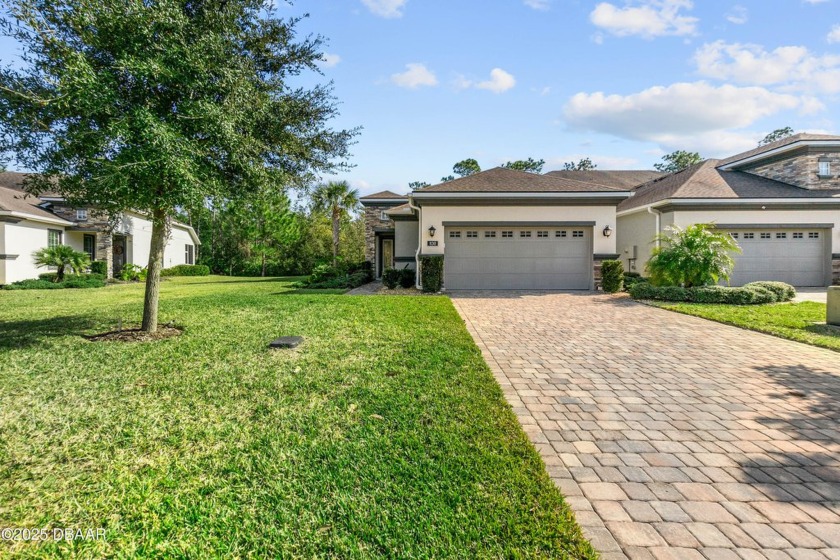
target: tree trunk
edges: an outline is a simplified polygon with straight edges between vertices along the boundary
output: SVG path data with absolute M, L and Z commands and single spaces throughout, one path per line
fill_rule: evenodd
M 266 254 L 265 249 L 263 249 L 262 254 L 262 265 L 261 276 L 264 277 L 266 276 Z
M 142 325 L 141 330 L 151 333 L 157 331 L 161 272 L 163 265 L 164 250 L 170 234 L 171 219 L 163 209 L 158 208 L 153 211 L 152 218 L 152 235 L 149 260 L 148 264 Z
M 339 211 L 336 207 L 333 211 L 332 222 L 333 250 L 333 267 L 337 267 L 337 259 L 339 247 L 340 215 Z

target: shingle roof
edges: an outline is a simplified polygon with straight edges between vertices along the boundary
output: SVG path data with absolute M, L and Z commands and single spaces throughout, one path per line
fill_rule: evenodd
M 627 210 L 669 199 L 707 199 L 711 198 L 732 199 L 771 198 L 823 198 L 840 196 L 840 190 L 810 190 L 740 171 L 723 171 L 716 168 L 720 166 L 720 160 L 706 160 L 682 171 L 668 175 L 637 187 L 634 196 L 618 204 L 618 212 Z
M 616 188 L 600 184 L 590 183 L 549 174 L 543 175 L 499 167 L 421 189 L 417 193 L 434 192 L 514 192 L 615 192 L 626 191 L 630 189 Z
M 364 196 L 360 198 L 360 200 L 375 199 L 388 199 L 403 200 L 407 200 L 407 196 L 397 194 L 391 191 L 386 190 L 380 192 Z
M 18 212 L 40 217 L 56 219 L 61 219 L 53 213 L 37 206 L 43 202 L 39 198 L 27 193 L 21 189 L 19 185 L 15 188 L 5 186 L 9 182 L 3 182 L 0 186 L 0 211 Z M 3 173 L 2 175 L 8 175 L 8 173 Z
M 545 175 L 560 177 L 589 183 L 593 183 L 621 189 L 629 190 L 634 187 L 650 181 L 656 178 L 663 176 L 661 172 L 649 170 L 599 170 L 561 170 L 549 172 Z
M 800 133 L 782 139 L 730 157 L 719 161 L 718 166 L 726 165 L 737 161 L 755 156 L 783 147 L 802 141 L 804 142 L 811 141 L 835 141 L 840 142 L 840 136 L 820 134 Z

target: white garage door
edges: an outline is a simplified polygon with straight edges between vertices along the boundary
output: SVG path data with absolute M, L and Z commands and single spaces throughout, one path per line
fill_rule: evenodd
M 736 229 L 730 232 L 742 249 L 743 253 L 735 256 L 735 265 L 730 285 L 736 286 L 755 281 L 769 280 L 786 282 L 795 286 L 824 286 L 826 281 L 827 254 L 825 249 L 830 230 L 801 228 L 781 229 L 757 229 Z
M 575 290 L 591 289 L 592 277 L 592 227 L 509 227 L 502 224 L 494 227 L 447 227 L 445 233 L 444 281 L 446 290 L 473 289 L 542 289 Z

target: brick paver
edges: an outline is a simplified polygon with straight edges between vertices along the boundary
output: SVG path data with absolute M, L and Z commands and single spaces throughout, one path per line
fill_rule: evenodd
M 587 293 L 459 293 L 452 298 L 521 422 L 590 539 L 605 559 L 620 558 L 765 558 L 840 559 L 840 357 L 838 353 L 637 304 L 623 297 Z

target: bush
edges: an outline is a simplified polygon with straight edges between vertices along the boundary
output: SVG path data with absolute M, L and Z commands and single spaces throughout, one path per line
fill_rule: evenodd
M 108 270 L 107 269 L 107 261 L 94 261 L 90 263 L 90 270 L 92 274 L 98 274 L 104 276 L 102 277 L 107 277 Z
M 399 279 L 399 285 L 403 288 L 407 289 L 415 286 L 416 276 L 415 271 L 407 266 L 400 270 Z
M 387 268 L 383 271 L 382 278 L 383 284 L 389 289 L 394 289 L 400 283 L 401 273 L 399 270 L 392 268 Z
M 628 291 L 633 285 L 644 282 L 648 282 L 639 273 L 635 272 L 624 272 L 623 278 L 624 290 Z
M 317 283 L 305 283 L 302 287 L 309 289 L 350 289 L 358 287 L 369 282 L 369 274 L 364 271 L 359 271 L 353 273 L 325 279 Z
M 646 266 L 653 284 L 661 286 L 699 286 L 712 285 L 729 278 L 734 265 L 732 254 L 741 252 L 740 247 L 728 233 L 716 231 L 714 224 L 693 224 L 684 229 L 675 226 L 666 228 L 669 233 L 658 235 L 656 239 L 661 245 L 653 249 L 651 257 Z
M 443 277 L 444 257 L 441 254 L 421 257 L 421 275 L 423 292 L 431 293 L 435 293 L 441 290 L 443 282 Z
M 685 302 L 715 304 L 744 305 L 752 305 L 772 303 L 779 301 L 776 293 L 764 287 L 747 285 L 742 287 L 707 286 L 687 288 L 672 286 L 658 287 L 646 282 L 640 282 L 630 287 L 628 291 L 633 299 L 639 299 L 674 302 Z
M 308 284 L 319 284 L 344 276 L 341 270 L 328 264 L 323 264 L 315 267 L 309 277 Z
M 772 292 L 775 294 L 777 301 L 782 302 L 786 302 L 790 301 L 796 297 L 796 291 L 794 287 L 784 282 L 768 281 L 761 281 L 757 282 L 754 282 L 744 285 L 745 288 L 763 288 Z
M 69 276 L 68 274 L 63 282 L 55 282 L 50 280 L 38 279 L 29 279 L 2 286 L 3 289 L 8 290 L 52 289 L 78 288 L 82 289 L 89 288 L 100 288 L 106 285 L 104 279 L 99 275 L 89 275 Z
M 147 273 L 146 269 L 138 265 L 127 263 L 122 267 L 118 276 L 122 281 L 144 281 L 146 277 Z
M 91 274 L 71 275 L 65 275 L 64 280 L 65 281 L 72 279 L 105 280 L 105 275 L 99 274 L 89 273 Z M 39 274 L 38 278 L 41 280 L 44 280 L 52 282 L 57 282 L 57 272 L 51 272 Z
M 617 260 L 604 260 L 601 265 L 601 286 L 604 292 L 611 293 L 615 293 L 621 291 L 623 286 L 623 266 L 621 261 Z
M 185 265 L 177 265 L 173 267 L 161 270 L 161 276 L 210 276 L 210 268 L 205 265 Z
M 360 261 L 362 262 L 351 263 L 346 266 L 346 271 L 348 275 L 352 275 L 358 273 L 364 273 L 366 276 L 366 282 L 372 281 L 373 277 L 373 265 L 371 261 Z

